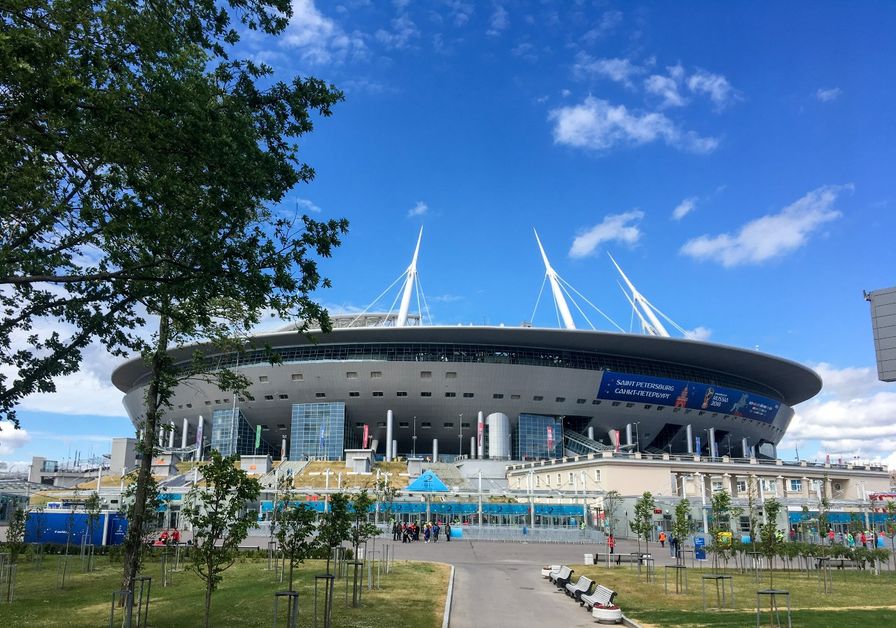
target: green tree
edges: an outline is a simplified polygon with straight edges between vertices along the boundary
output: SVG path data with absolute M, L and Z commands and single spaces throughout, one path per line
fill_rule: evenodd
M 99 520 L 101 514 L 102 502 L 99 494 L 95 491 L 93 491 L 84 502 L 84 506 L 87 517 L 87 529 L 88 539 L 92 539 L 94 527 Z
M 676 561 L 679 565 L 683 564 L 683 556 L 680 550 L 680 546 L 687 538 L 691 531 L 691 506 L 688 499 L 682 498 L 676 505 L 672 521 L 672 534 L 678 545 L 676 548 Z
M 645 542 L 645 553 L 649 555 L 649 542 L 653 527 L 653 519 L 655 506 L 655 501 L 650 491 L 645 491 L 641 497 L 636 502 L 634 508 L 633 518 L 630 522 L 630 527 L 638 539 L 640 553 L 640 540 L 643 538 Z
M 260 483 L 237 467 L 238 456 L 223 457 L 214 449 L 209 463 L 203 467 L 203 486 L 193 486 L 187 497 L 187 504 L 183 511 L 185 518 L 191 523 L 193 530 L 192 567 L 206 584 L 204 615 L 204 626 L 210 626 L 210 610 L 212 594 L 222 579 L 222 573 L 233 564 L 238 553 L 239 544 L 248 536 L 249 531 L 255 524 L 256 514 L 247 508 L 247 503 L 258 498 L 261 488 Z
M 615 523 L 619 506 L 621 502 L 621 497 L 618 491 L 612 490 L 606 493 L 603 498 L 602 504 L 605 520 L 605 525 L 609 534 L 614 534 L 615 528 Z
M 153 510 L 148 509 L 151 461 L 161 419 L 178 382 L 188 377 L 211 377 L 223 390 L 245 391 L 249 381 L 195 352 L 189 364 L 174 364 L 168 351 L 187 342 L 207 341 L 211 352 L 225 353 L 223 340 L 253 326 L 264 312 L 299 321 L 298 332 L 316 323 L 329 330 L 327 314 L 308 295 L 329 283 L 318 274 L 317 259 L 329 256 L 348 224 L 340 219 L 323 222 L 278 212 L 277 205 L 294 185 L 312 180 L 314 171 L 298 159 L 298 138 L 313 130 L 313 113 L 328 116 L 343 94 L 315 78 L 276 79 L 269 67 L 232 56 L 241 26 L 275 35 L 284 29 L 293 11 L 289 0 L 152 0 L 87 3 L 70 0 L 11 1 L 0 7 L 0 190 L 0 307 L 0 359 L 18 370 L 10 377 L 0 373 L 0 413 L 15 422 L 15 405 L 29 393 L 53 391 L 53 377 L 77 370 L 83 348 L 97 341 L 115 355 L 138 351 L 149 367 L 138 474 L 125 550 L 123 589 L 132 590 L 142 555 L 141 534 Z M 155 334 L 147 341 L 141 328 L 146 320 L 155 324 Z M 46 318 L 56 324 L 35 326 Z
M 373 523 L 369 523 L 369 512 L 371 507 L 375 505 L 375 498 L 371 497 L 366 489 L 362 489 L 351 498 L 351 525 L 349 533 L 349 540 L 351 541 L 354 555 L 358 557 L 358 548 L 370 538 L 380 534 L 379 528 Z
M 18 557 L 25 550 L 25 532 L 26 528 L 27 514 L 25 510 L 19 507 L 14 506 L 9 522 L 6 533 L 6 546 L 10 555 L 10 564 L 17 565 Z M 13 574 L 10 572 L 7 578 L 6 597 L 7 602 L 11 602 L 13 589 Z
M 710 533 L 712 537 L 712 550 L 714 558 L 714 571 L 719 569 L 719 559 L 727 561 L 731 547 L 730 537 L 724 533 L 729 532 L 732 504 L 730 494 L 724 490 L 713 492 L 711 499 L 711 514 Z
M 281 549 L 289 562 L 289 590 L 293 590 L 294 567 L 297 563 L 301 563 L 312 554 L 313 550 L 318 546 L 317 540 L 313 537 L 316 527 L 316 512 L 304 504 L 289 503 L 279 514 L 279 523 L 276 535 Z
M 391 523 L 391 518 L 394 502 L 400 491 L 385 477 L 381 477 L 374 485 L 374 493 L 377 503 L 385 506 L 383 513 L 385 520 Z
M 778 553 L 778 549 L 781 542 L 780 534 L 777 525 L 778 517 L 782 508 L 782 503 L 773 497 L 764 501 L 764 507 L 767 523 L 761 526 L 760 535 L 760 550 L 768 561 L 769 570 L 769 586 L 773 589 L 773 576 L 774 570 L 773 560 Z
M 330 565 L 333 549 L 349 539 L 352 519 L 349 509 L 350 500 L 347 495 L 340 493 L 335 493 L 329 496 L 326 512 L 320 517 L 318 525 L 318 540 L 322 546 L 327 548 L 326 573 L 330 576 Z M 324 628 L 330 628 L 332 616 L 333 594 L 333 579 L 329 578 L 324 607 Z

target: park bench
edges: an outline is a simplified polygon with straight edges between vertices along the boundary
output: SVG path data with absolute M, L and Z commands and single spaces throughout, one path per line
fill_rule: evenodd
M 580 576 L 578 580 L 574 585 L 572 582 L 566 584 L 565 588 L 568 595 L 578 601 L 581 596 L 589 593 L 595 582 L 586 576 Z
M 556 575 L 552 575 L 550 579 L 558 588 L 563 589 L 570 580 L 572 576 L 574 570 L 569 567 L 564 565 L 561 569 Z
M 579 599 L 580 605 L 584 606 L 588 611 L 592 610 L 594 606 L 611 606 L 616 595 L 615 591 L 601 585 L 597 585 L 593 593 L 580 595 Z
M 628 554 L 617 554 L 611 555 L 611 561 L 616 563 L 617 565 L 621 565 L 623 563 L 628 563 L 632 564 L 641 562 L 645 556 L 649 556 L 648 555 L 636 553 L 630 553 Z
M 551 574 L 559 572 L 561 565 L 550 565 L 548 566 L 544 566 L 541 571 L 542 577 L 547 579 L 550 578 Z

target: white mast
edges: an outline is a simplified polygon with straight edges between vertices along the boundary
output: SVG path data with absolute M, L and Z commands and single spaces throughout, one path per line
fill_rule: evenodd
M 406 325 L 412 292 L 413 287 L 416 280 L 417 272 L 417 263 L 418 255 L 422 238 L 423 227 L 421 226 L 417 242 L 412 261 L 406 272 L 407 272 L 403 294 L 397 319 L 395 323 L 396 327 L 402 327 Z
M 550 282 L 554 299 L 564 323 L 565 329 L 575 330 L 576 328 L 570 311 L 558 281 L 556 273 L 550 264 L 539 238 L 537 232 L 533 229 L 544 263 L 547 277 Z
M 635 287 L 625 274 L 610 253 L 607 254 L 627 285 L 631 292 L 631 301 L 635 304 L 639 305 L 644 314 L 650 322 L 649 329 L 653 335 L 657 335 L 665 337 L 670 337 L 669 333 L 654 312 L 653 306 Z M 639 311 L 639 316 L 644 320 Z

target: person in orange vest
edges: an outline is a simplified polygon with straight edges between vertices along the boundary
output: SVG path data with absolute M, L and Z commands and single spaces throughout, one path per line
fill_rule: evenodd
M 607 541 L 607 545 L 609 549 L 609 554 L 614 554 L 615 543 L 615 539 L 613 534 L 611 533 L 608 537 Z
M 667 540 L 666 533 L 662 530 L 659 534 L 659 542 L 661 543 L 661 547 L 664 548 L 665 546 L 666 538 Z

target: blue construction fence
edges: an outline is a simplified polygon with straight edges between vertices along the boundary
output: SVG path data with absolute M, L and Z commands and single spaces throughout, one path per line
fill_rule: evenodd
M 128 527 L 128 522 L 125 516 L 116 511 L 102 511 L 91 527 L 86 512 L 67 511 L 32 511 L 27 514 L 25 533 L 25 542 L 29 543 L 80 544 L 83 538 L 87 537 L 87 543 L 99 546 L 108 545 L 119 545 L 123 543 Z
M 428 507 L 431 514 L 458 516 L 468 516 L 478 513 L 479 507 L 478 503 L 464 502 L 431 502 Z M 583 513 L 583 507 L 579 505 L 561 504 L 537 504 L 533 504 L 535 516 L 558 517 L 581 517 Z M 484 515 L 530 515 L 530 504 L 482 503 L 482 511 Z M 428 511 L 426 502 L 394 502 L 390 504 L 380 503 L 379 508 L 380 513 L 390 511 L 395 514 L 424 514 Z M 325 512 L 325 500 L 301 501 L 292 502 L 296 506 L 303 505 L 320 513 Z M 260 513 L 267 513 L 273 511 L 273 503 L 270 499 L 261 502 Z M 372 505 L 368 511 L 373 514 L 376 510 L 376 505 Z

